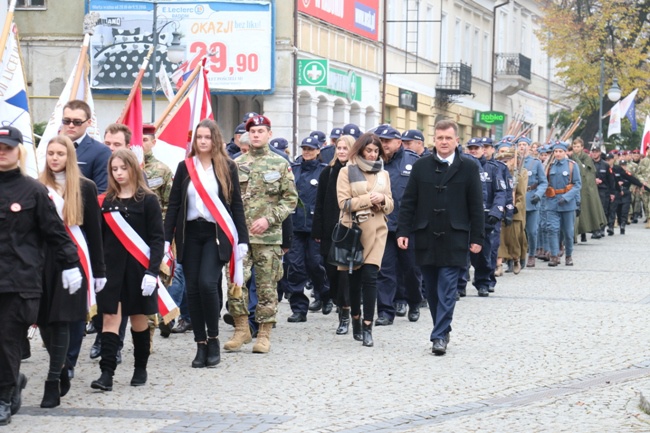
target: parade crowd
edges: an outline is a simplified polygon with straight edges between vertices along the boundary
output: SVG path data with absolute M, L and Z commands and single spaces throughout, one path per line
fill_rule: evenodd
M 374 328 L 392 325 L 399 316 L 418 322 L 421 309 L 430 309 L 433 327 L 429 338 L 434 356 L 446 354 L 456 302 L 467 295 L 469 281 L 479 297 L 490 297 L 503 273 L 520 274 L 524 268 L 574 266 L 574 244 L 625 233 L 626 226 L 649 214 L 650 161 L 637 151 L 604 153 L 598 142 L 586 150 L 583 141 L 536 143 L 524 136 L 506 136 L 497 142 L 481 136 L 460 144 L 457 124 L 446 119 L 436 123 L 431 147 L 420 130 L 398 131 L 390 125 L 380 125 L 365 133 L 352 123 L 332 130 L 329 135 L 315 130 L 300 141 L 300 155 L 290 158 L 287 139 L 274 137 L 269 117 L 247 112 L 228 143 L 214 120 L 204 119 L 194 129 L 187 159 L 170 168 L 153 157 L 157 131 L 151 124 L 143 127 L 144 161 L 129 149 L 133 132 L 122 123 L 107 126 L 102 143 L 86 134 L 92 111 L 84 101 L 72 100 L 64 108 L 60 134 L 41 146 L 46 146 L 46 164 L 37 181 L 22 173 L 25 155 L 21 132 L 10 126 L 0 127 L 0 302 L 0 425 L 6 425 L 21 406 L 21 392 L 29 380 L 20 371 L 20 362 L 31 355 L 30 330 L 36 325 L 49 358 L 41 408 L 55 408 L 69 391 L 85 334 L 96 333 L 89 357 L 99 359 L 99 377 L 89 385 L 99 391 L 112 391 L 114 372 L 122 362 L 122 350 L 128 325 L 133 345 L 132 386 L 144 386 L 156 328 L 163 338 L 192 331 L 196 349 L 191 368 L 216 367 L 221 361 L 221 351 L 237 351 L 253 341 L 252 353 L 268 354 L 277 320 L 278 303 L 286 298 L 292 311 L 286 321 L 301 327 L 310 313 L 339 314 L 331 332 L 352 337 L 366 347 L 374 346 Z M 358 241 L 359 260 L 353 265 L 333 264 L 332 253 L 354 229 L 361 229 Z M 226 342 L 220 342 L 220 319 L 235 328 Z

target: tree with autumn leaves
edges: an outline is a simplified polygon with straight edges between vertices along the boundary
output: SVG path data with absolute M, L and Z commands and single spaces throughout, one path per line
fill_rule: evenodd
M 539 30 L 537 35 L 548 55 L 554 59 L 559 70 L 557 74 L 574 94 L 578 102 L 575 118 L 580 111 L 587 120 L 585 127 L 576 133 L 591 142 L 598 129 L 599 90 L 600 82 L 600 66 L 601 58 L 605 59 L 605 96 L 612 83 L 613 78 L 617 78 L 624 97 L 637 87 L 639 91 L 636 100 L 638 112 L 646 112 L 643 102 L 648 94 L 650 81 L 650 69 L 648 65 L 650 46 L 650 0 L 631 1 L 613 0 L 558 0 L 545 2 Z M 604 96 L 604 113 L 608 111 L 613 104 Z M 606 120 L 603 127 L 606 131 Z

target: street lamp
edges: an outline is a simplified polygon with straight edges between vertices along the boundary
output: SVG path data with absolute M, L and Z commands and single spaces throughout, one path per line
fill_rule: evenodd
M 604 57 L 601 57 L 600 74 L 599 101 L 598 131 L 596 141 L 602 146 L 604 143 L 602 128 L 603 110 L 604 89 L 605 81 L 605 76 L 604 71 L 605 61 Z M 621 95 L 621 90 L 617 78 L 613 78 L 612 86 L 607 92 L 607 96 L 610 101 L 616 102 L 620 99 Z

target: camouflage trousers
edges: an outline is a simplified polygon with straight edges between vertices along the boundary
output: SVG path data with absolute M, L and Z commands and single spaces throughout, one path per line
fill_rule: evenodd
M 280 245 L 250 244 L 250 250 L 244 260 L 244 279 L 247 283 L 251 276 L 251 268 L 255 268 L 255 279 L 258 301 L 255 313 L 255 320 L 259 323 L 275 323 L 277 311 L 277 283 L 281 278 L 283 273 L 282 264 L 282 251 Z M 245 284 L 240 290 L 229 284 L 228 295 L 228 309 L 233 316 L 248 315 L 248 289 Z
M 635 215 L 641 216 L 643 210 L 642 193 L 636 186 L 631 188 L 632 193 L 630 209 L 629 210 L 629 219 L 633 219 Z

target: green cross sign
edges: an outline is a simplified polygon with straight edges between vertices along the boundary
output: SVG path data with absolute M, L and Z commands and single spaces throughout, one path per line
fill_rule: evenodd
M 328 60 L 324 59 L 312 60 L 314 59 L 298 59 L 298 85 L 307 86 L 320 86 L 327 85 L 328 79 Z

